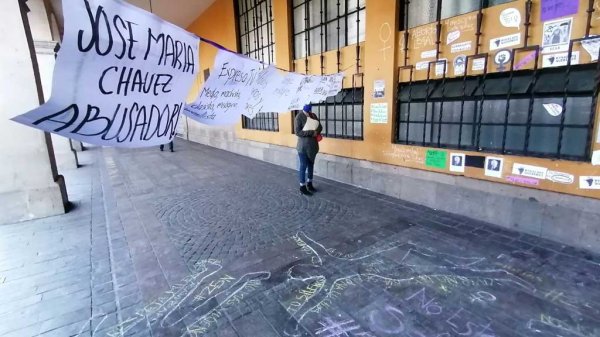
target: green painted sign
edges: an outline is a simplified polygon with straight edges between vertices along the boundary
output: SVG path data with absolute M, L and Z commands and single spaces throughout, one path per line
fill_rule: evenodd
M 425 163 L 427 167 L 430 167 L 440 169 L 446 169 L 447 157 L 447 153 L 446 151 L 434 150 L 427 150 Z

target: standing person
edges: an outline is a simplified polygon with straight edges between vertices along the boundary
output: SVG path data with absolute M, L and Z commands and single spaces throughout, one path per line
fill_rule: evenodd
M 169 144 L 170 152 L 174 152 L 174 145 L 172 140 Z M 160 145 L 160 151 L 163 151 L 164 149 L 164 144 Z
M 297 149 L 299 160 L 299 168 L 298 175 L 300 186 L 300 192 L 305 195 L 312 195 L 316 190 L 314 187 L 312 182 L 313 178 L 314 164 L 319 148 L 317 136 L 320 136 L 322 129 L 320 122 L 316 130 L 303 131 L 304 126 L 309 118 L 319 121 L 318 117 L 313 113 L 311 105 L 305 105 L 302 112 L 298 113 L 295 119 L 295 133 L 298 138 Z

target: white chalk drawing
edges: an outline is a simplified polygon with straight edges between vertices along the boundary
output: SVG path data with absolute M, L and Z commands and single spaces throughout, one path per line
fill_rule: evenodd
M 459 256 L 436 251 L 410 242 L 397 242 L 392 239 L 358 253 L 344 254 L 325 246 L 301 231 L 290 238 L 300 248 L 301 258 L 288 268 L 280 269 L 273 278 L 271 271 L 248 272 L 240 276 L 226 274 L 219 260 L 203 260 L 194 266 L 194 272 L 153 302 L 143 307 L 130 317 L 126 317 L 116 326 L 105 326 L 108 315 L 102 313 L 94 316 L 84 323 L 77 336 L 81 336 L 92 321 L 100 321 L 93 330 L 84 334 L 93 337 L 99 332 L 109 337 L 122 337 L 134 332 L 136 328 L 150 327 L 174 336 L 204 336 L 218 328 L 228 310 L 237 308 L 247 302 L 251 296 L 267 289 L 265 283 L 278 280 L 295 285 L 292 292 L 284 294 L 280 301 L 289 315 L 287 321 L 279 328 L 284 336 L 302 336 L 309 321 L 319 325 L 313 332 L 317 337 L 376 337 L 375 333 L 397 335 L 405 332 L 415 336 L 426 336 L 416 328 L 404 323 L 405 314 L 400 307 L 388 305 L 372 309 L 365 314 L 368 327 L 347 316 L 328 316 L 336 300 L 343 296 L 346 289 L 359 286 L 369 287 L 380 286 L 386 289 L 404 289 L 411 285 L 419 287 L 402 297 L 403 308 L 427 316 L 443 317 L 445 330 L 436 336 L 452 336 L 462 331 L 464 320 L 477 336 L 494 336 L 491 320 L 477 320 L 466 308 L 442 303 L 437 294 L 449 294 L 455 290 L 466 293 L 468 297 L 466 303 L 478 307 L 489 305 L 497 300 L 498 287 L 517 288 L 528 294 L 538 293 L 547 300 L 577 310 L 582 304 L 561 291 L 551 290 L 542 293 L 528 280 L 518 271 L 506 270 L 503 264 L 491 267 L 488 258 L 473 256 Z M 331 277 L 330 269 L 341 265 L 349 266 L 347 274 Z M 383 259 L 386 253 L 396 257 L 393 267 Z M 534 329 L 540 324 L 547 328 L 547 324 L 530 321 L 529 329 Z M 553 321 L 552 329 L 565 327 Z M 433 264 L 425 261 L 438 261 Z
M 226 309 L 238 304 L 244 299 L 261 287 L 262 281 L 269 279 L 271 274 L 266 271 L 247 273 L 237 278 L 221 273 L 222 267 L 221 262 L 217 260 L 205 260 L 199 262 L 195 267 L 196 272 L 183 279 L 181 283 L 173 287 L 158 299 L 139 310 L 131 317 L 126 317 L 120 324 L 110 327 L 107 331 L 103 331 L 103 335 L 114 337 L 120 337 L 128 335 L 134 328 L 148 324 L 154 327 L 161 328 L 168 328 L 172 335 L 187 336 L 201 336 L 213 328 Z M 95 335 L 96 330 L 108 328 L 102 324 L 108 316 L 104 315 L 95 315 L 90 320 L 102 318 L 91 336 Z M 81 336 L 86 326 L 90 322 L 85 322 L 77 336 Z M 187 324 L 182 324 L 185 318 Z
M 392 46 L 389 43 L 390 40 L 392 36 L 392 31 L 389 22 L 385 22 L 380 26 L 379 31 L 379 39 L 383 46 L 380 49 L 380 51 L 383 55 L 383 60 L 386 61 L 387 59 L 387 53 L 391 50 Z
M 365 283 L 382 285 L 386 288 L 414 285 L 437 286 L 448 291 L 458 287 L 486 287 L 506 285 L 510 284 L 531 292 L 535 291 L 533 285 L 527 281 L 504 270 L 483 268 L 477 267 L 486 259 L 479 257 L 464 257 L 447 254 L 420 247 L 412 243 L 396 243 L 392 242 L 384 245 L 377 250 L 363 255 L 342 255 L 330 249 L 300 231 L 292 238 L 295 242 L 307 256 L 306 263 L 299 263 L 288 269 L 288 280 L 304 282 L 310 286 L 311 290 L 293 298 L 287 308 L 291 316 L 284 330 L 285 336 L 296 337 L 302 335 L 299 324 L 309 315 L 314 314 L 318 315 L 332 306 L 333 302 L 347 289 Z M 429 266 L 431 270 L 427 274 L 415 275 L 410 276 L 398 271 L 385 270 L 384 263 L 377 258 L 382 254 L 394 250 L 401 250 L 404 254 L 399 264 L 401 268 L 411 270 L 422 266 L 408 263 L 408 258 L 412 256 L 431 257 L 444 261 L 447 265 Z M 325 276 L 328 267 L 341 263 L 350 263 L 358 265 L 353 269 L 359 272 L 332 279 Z M 430 310 L 435 313 L 435 308 Z M 463 274 L 459 276 L 456 272 Z
M 354 320 L 350 319 L 342 321 L 336 321 L 328 317 L 324 321 L 318 322 L 322 327 L 315 332 L 316 336 L 327 337 L 349 337 L 353 336 L 370 337 L 375 337 L 368 332 L 363 331 L 360 325 L 356 324 Z

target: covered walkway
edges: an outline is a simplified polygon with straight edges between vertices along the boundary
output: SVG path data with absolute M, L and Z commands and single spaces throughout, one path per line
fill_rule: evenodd
M 0 336 L 283 336 L 408 336 L 412 337 L 487 336 L 571 336 L 590 337 L 600 335 L 600 256 L 524 234 L 512 232 L 472 219 L 451 215 L 338 183 L 316 179 L 316 186 L 321 191 L 311 198 L 299 195 L 293 171 L 200 145 L 177 140 L 174 153 L 155 148 L 130 150 L 92 148 L 82 154 L 83 168 L 64 173 L 75 210 L 63 216 L 0 226 Z

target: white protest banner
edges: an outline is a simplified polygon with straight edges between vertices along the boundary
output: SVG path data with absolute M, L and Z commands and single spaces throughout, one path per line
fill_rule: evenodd
M 305 76 L 296 73 L 290 72 L 283 75 L 279 83 L 272 83 L 268 90 L 268 98 L 264 104 L 263 107 L 264 112 L 282 112 L 287 111 L 295 97 L 298 90 Z
M 12 119 L 20 123 L 91 144 L 124 147 L 151 146 L 168 143 L 174 137 L 178 120 L 198 68 L 198 39 L 193 35 L 145 11 L 121 1 L 109 0 L 62 0 L 65 25 L 63 41 L 54 70 L 52 95 L 46 104 Z
M 303 75 L 303 79 L 299 86 L 297 91 L 294 96 L 290 105 L 287 110 L 301 110 L 305 105 L 310 103 L 315 97 L 314 91 L 318 88 L 320 80 L 320 76 L 314 75 Z
M 279 106 L 275 106 L 268 103 L 273 95 L 272 91 L 276 86 L 281 84 L 284 78 L 274 66 L 270 66 L 260 71 L 251 90 L 251 94 L 245 108 L 241 113 L 252 119 L 258 112 L 264 112 L 285 111 Z
M 236 124 L 240 119 L 240 115 L 246 111 L 247 105 L 250 100 L 254 84 L 259 74 L 264 66 L 259 62 L 225 50 L 219 50 L 215 59 L 214 65 L 210 75 L 195 101 L 191 104 L 186 105 L 184 113 L 187 116 L 201 123 L 211 125 L 219 125 Z

